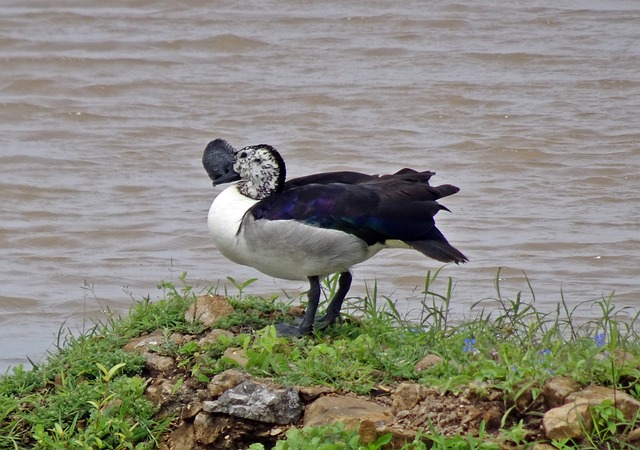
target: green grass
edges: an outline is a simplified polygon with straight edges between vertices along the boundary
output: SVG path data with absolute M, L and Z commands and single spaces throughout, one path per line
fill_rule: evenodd
M 234 336 L 200 347 L 195 339 L 181 346 L 167 339 L 160 350 L 178 359 L 181 372 L 203 382 L 238 364 L 222 355 L 227 348 L 238 347 L 245 350 L 249 362 L 243 370 L 258 377 L 270 377 L 284 385 L 324 385 L 369 396 L 380 385 L 393 387 L 403 381 L 414 381 L 455 394 L 471 387 L 481 395 L 498 390 L 505 406 L 499 435 L 486 440 L 482 430 L 478 436 L 446 436 L 434 428 L 423 430 L 407 449 L 497 449 L 496 441 L 512 445 L 528 445 L 540 437 L 531 431 L 528 424 L 538 421 L 541 413 L 540 392 L 545 381 L 552 376 L 565 375 L 585 385 L 592 383 L 614 387 L 640 399 L 640 341 L 636 330 L 637 315 L 623 321 L 618 319 L 629 311 L 615 307 L 613 294 L 569 309 L 562 295 L 554 311 L 542 312 L 536 308 L 534 291 L 509 298 L 503 295 L 496 275 L 496 297 L 491 307 L 476 305 L 471 309 L 472 318 L 461 321 L 451 315 L 453 284 L 449 278 L 442 293 L 433 291 L 439 281 L 437 272 L 426 274 L 420 315 L 409 319 L 394 300 L 379 295 L 375 283 L 364 298 L 350 298 L 343 311 L 344 323 L 319 334 L 293 340 L 276 336 L 272 323 L 286 319 L 292 299 L 260 298 L 247 293 L 253 280 L 241 283 L 228 279 L 239 293 L 230 299 L 237 312 L 219 321 L 216 326 L 234 331 Z M 205 330 L 201 324 L 185 322 L 184 313 L 197 294 L 182 278 L 180 288 L 171 283 L 161 283 L 162 300 L 151 302 L 148 298 L 134 303 L 127 317 L 116 319 L 110 315 L 81 336 L 68 335 L 49 356 L 47 362 L 26 371 L 21 365 L 0 379 L 0 449 L 155 448 L 162 433 L 169 427 L 171 418 L 158 419 L 156 408 L 142 395 L 146 386 L 143 357 L 121 349 L 129 339 L 160 329 L 167 337 L 175 332 L 197 335 Z M 553 442 L 557 449 L 626 448 L 621 436 L 639 424 L 625 422 L 612 404 L 593 408 L 595 428 L 583 442 Z M 320 449 L 380 449 L 386 440 L 367 445 L 359 443 L 357 433 L 336 426 L 317 429 L 291 430 L 276 449 L 294 449 L 312 445 Z M 439 355 L 443 362 L 419 373 L 414 369 L 417 362 L 427 354 Z M 593 320 L 580 321 L 575 318 L 585 309 L 599 312 Z M 333 277 L 324 283 L 325 297 L 330 298 L 338 280 Z

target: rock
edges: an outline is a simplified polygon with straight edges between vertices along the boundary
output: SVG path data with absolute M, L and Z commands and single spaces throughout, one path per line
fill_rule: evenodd
M 382 447 L 384 450 L 393 449 L 398 449 L 402 448 L 405 444 L 414 442 L 417 433 L 415 431 L 406 429 L 393 427 L 389 427 L 385 425 L 381 425 L 376 428 L 377 438 L 378 438 L 386 434 L 391 433 L 392 439 L 390 443 Z
M 212 414 L 205 412 L 201 412 L 196 417 L 193 424 L 195 438 L 198 444 L 205 445 L 207 449 L 212 449 L 229 448 L 233 443 L 231 437 L 240 438 L 247 433 L 247 424 L 239 422 L 238 420 L 228 416 L 222 415 Z
M 305 312 L 305 307 L 301 305 L 294 305 L 296 306 L 291 306 L 288 311 L 288 314 L 293 317 L 298 317 L 300 318 L 304 316 Z
M 550 440 L 558 439 L 577 438 L 583 437 L 585 431 L 590 432 L 593 425 L 589 404 L 586 402 L 573 402 L 550 410 L 545 413 L 543 417 L 543 426 L 546 437 Z
M 201 444 L 205 444 L 206 445 L 214 443 L 220 435 L 222 427 L 215 427 L 216 423 L 211 414 L 205 412 L 201 412 L 196 415 L 193 423 L 193 427 L 196 441 Z
M 614 363 L 617 367 L 621 367 L 625 366 L 631 367 L 636 366 L 637 368 L 639 362 L 637 357 L 633 354 L 629 352 L 623 350 L 617 349 L 614 353 Z
M 156 405 L 161 406 L 168 402 L 172 391 L 175 384 L 173 381 L 163 378 L 156 378 L 150 383 L 149 383 L 145 390 L 145 395 L 150 401 Z
M 557 447 L 551 445 L 546 443 L 535 443 L 531 449 L 532 450 L 557 450 Z
M 168 356 L 157 355 L 155 347 L 160 347 L 167 341 L 164 335 L 159 329 L 150 334 L 131 339 L 124 347 L 124 351 L 142 353 L 146 359 L 145 364 L 149 370 L 165 373 L 169 372 L 175 368 L 175 363 L 174 359 Z
M 194 427 L 189 424 L 183 424 L 172 430 L 168 439 L 168 448 L 171 450 L 204 450 L 204 447 L 198 444 L 196 440 Z
M 193 421 L 185 420 L 181 421 L 169 435 L 165 443 L 160 446 L 160 450 L 235 450 L 248 448 L 250 444 L 257 441 L 272 442 L 285 430 L 281 428 L 274 428 L 272 424 L 261 423 L 250 420 L 240 419 L 223 414 L 200 412 Z M 275 434 L 271 434 L 275 429 Z
M 631 353 L 620 349 L 616 349 L 612 354 L 607 351 L 603 351 L 597 355 L 596 354 L 596 359 L 603 362 L 613 363 L 617 367 L 621 368 L 626 366 L 631 368 L 632 367 L 638 367 L 638 358 Z
M 216 321 L 234 312 L 234 309 L 227 299 L 219 295 L 205 295 L 197 298 L 195 303 L 189 307 L 185 314 L 185 321 L 192 323 L 197 320 L 207 327 L 211 327 Z
M 194 339 L 194 335 L 186 335 L 182 333 L 178 332 L 174 332 L 169 336 L 168 340 L 173 343 L 179 346 L 182 346 Z
M 551 409 L 563 405 L 568 395 L 578 390 L 580 387 L 579 383 L 570 378 L 559 376 L 548 379 L 544 384 L 543 389 L 543 393 L 547 409 Z
M 165 338 L 163 334 L 159 329 L 150 334 L 131 339 L 124 347 L 124 350 L 128 352 L 138 351 L 141 352 L 146 353 L 154 351 L 152 347 L 159 347 L 165 343 Z
M 608 401 L 621 411 L 626 420 L 633 420 L 640 409 L 640 402 L 624 392 L 601 386 L 591 386 L 584 389 L 568 394 L 565 399 L 567 403 L 563 406 L 551 409 L 544 415 L 543 424 L 546 435 L 548 439 L 578 438 L 583 436 L 583 430 L 590 431 L 593 425 L 589 406 L 596 406 Z
M 309 403 L 315 400 L 320 396 L 335 393 L 335 388 L 329 386 L 317 385 L 312 385 L 310 386 L 296 386 L 297 391 L 304 402 Z
M 236 387 L 247 379 L 247 376 L 243 373 L 239 371 L 231 369 L 217 375 L 208 383 L 207 387 L 210 395 L 214 398 L 219 397 L 223 393 L 229 389 Z
M 184 406 L 181 411 L 180 417 L 183 419 L 192 419 L 198 414 L 202 411 L 202 402 L 193 402 Z
M 208 333 L 198 341 L 198 346 L 203 347 L 213 344 L 220 340 L 223 336 L 231 338 L 235 335 L 230 331 L 222 329 L 214 329 Z
M 484 410 L 482 414 L 482 420 L 488 427 L 495 428 L 499 428 L 503 417 L 503 411 L 497 405 L 493 405 Z
M 416 432 L 411 430 L 406 430 L 389 427 L 383 423 L 379 422 L 374 422 L 368 419 L 364 419 L 360 424 L 358 428 L 358 434 L 361 443 L 367 445 L 372 444 L 382 436 L 390 433 L 392 436 L 391 442 L 383 447 L 385 449 L 397 449 L 402 448 L 405 444 L 413 442 L 416 436 Z
M 347 427 L 356 428 L 365 420 L 375 423 L 381 422 L 389 425 L 392 421 L 392 414 L 390 408 L 382 406 L 374 402 L 354 397 L 342 396 L 323 396 L 307 406 L 304 416 L 304 426 L 315 426 L 340 422 L 344 423 Z
M 636 428 L 630 432 L 629 433 L 626 438 L 627 442 L 631 444 L 635 445 L 640 448 L 640 428 Z
M 198 404 L 205 398 L 209 398 L 208 392 L 198 389 L 197 382 L 188 379 L 184 382 L 178 383 L 178 379 L 174 378 L 154 378 L 147 386 L 144 394 L 147 399 L 160 408 L 158 413 L 158 417 L 164 417 L 169 415 L 192 416 L 197 415 Z M 193 411 L 186 410 L 186 405 L 190 405 L 189 408 Z
M 172 371 L 175 367 L 175 362 L 173 358 L 152 353 L 146 353 L 145 355 L 146 359 L 145 364 L 148 369 L 154 371 L 165 373 Z
M 443 362 L 443 359 L 439 355 L 433 354 L 428 354 L 417 363 L 416 362 L 415 371 L 420 372 L 426 370 L 434 366 Z
M 146 388 L 144 394 L 146 398 L 156 405 L 160 404 L 162 400 L 162 387 L 161 387 L 163 380 L 160 378 L 151 379 Z
M 124 347 L 124 351 L 141 353 L 146 357 L 145 365 L 149 370 L 167 373 L 175 368 L 175 361 L 172 357 L 157 355 L 155 347 L 160 347 L 167 341 L 164 335 L 159 329 L 150 334 L 131 339 Z
M 413 408 L 424 399 L 426 388 L 418 383 L 406 382 L 402 382 L 396 389 L 393 395 L 392 405 L 392 409 L 395 415 L 400 411 L 406 411 Z
M 537 383 L 531 384 L 528 382 L 526 382 L 519 384 L 512 399 L 516 408 L 520 412 L 524 412 L 528 410 L 533 406 L 535 401 L 534 394 L 534 389 L 538 390 L 539 386 Z
M 240 348 L 227 348 L 223 354 L 223 356 L 237 363 L 241 367 L 245 367 L 248 362 L 248 358 L 244 349 Z
M 363 444 L 370 444 L 376 441 L 379 437 L 375 422 L 368 419 L 364 419 L 360 424 L 358 428 L 358 432 L 360 440 Z
M 632 420 L 640 408 L 640 402 L 631 396 L 621 391 L 601 386 L 591 386 L 567 396 L 567 402 L 586 402 L 592 405 L 598 405 L 605 401 L 609 401 L 622 412 L 626 420 Z
M 270 423 L 283 424 L 289 424 L 298 421 L 302 412 L 302 404 L 296 390 L 291 388 L 278 389 L 269 387 L 247 380 L 235 387 L 225 391 L 217 400 L 203 402 L 203 410 L 207 412 L 223 413 L 236 417 Z

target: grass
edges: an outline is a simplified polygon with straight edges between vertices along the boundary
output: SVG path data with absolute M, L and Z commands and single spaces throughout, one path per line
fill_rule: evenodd
M 47 362 L 26 370 L 20 366 L 0 379 L 0 449 L 156 448 L 161 435 L 170 427 L 171 418 L 158 418 L 156 407 L 143 396 L 146 383 L 143 357 L 122 350 L 127 340 L 160 329 L 167 338 L 159 350 L 175 357 L 182 372 L 203 383 L 219 373 L 238 364 L 222 355 L 228 347 L 244 348 L 249 361 L 243 370 L 255 376 L 269 377 L 284 385 L 324 385 L 369 396 L 380 386 L 394 386 L 403 381 L 413 381 L 454 394 L 471 388 L 481 396 L 498 391 L 504 406 L 499 433 L 490 436 L 482 429 L 474 436 L 448 436 L 430 423 L 406 449 L 494 449 L 500 444 L 523 449 L 542 438 L 530 428 L 541 419 L 541 388 L 549 377 L 564 375 L 584 385 L 592 383 L 616 388 L 640 399 L 640 343 L 636 328 L 638 315 L 623 321 L 618 318 L 629 311 L 615 307 L 613 295 L 569 308 L 562 295 L 555 310 L 544 313 L 535 307 L 535 296 L 530 285 L 529 302 L 521 292 L 510 298 L 503 296 L 496 275 L 496 295 L 492 307 L 473 305 L 473 318 L 460 321 L 451 315 L 452 285 L 450 278 L 443 293 L 433 292 L 439 270 L 426 276 L 419 317 L 403 314 L 394 299 L 379 296 L 375 283 L 364 298 L 351 298 L 344 308 L 344 324 L 330 328 L 327 332 L 294 340 L 276 336 L 272 323 L 285 319 L 292 299 L 260 298 L 247 293 L 253 280 L 241 283 L 228 279 L 239 293 L 230 299 L 237 312 L 217 322 L 217 327 L 234 331 L 234 335 L 200 347 L 195 339 L 179 346 L 168 338 L 174 332 L 197 335 L 204 331 L 202 324 L 185 322 L 184 313 L 198 294 L 187 284 L 160 283 L 162 299 L 153 303 L 147 298 L 135 302 L 126 318 L 116 319 L 111 315 L 81 336 L 68 335 L 49 356 Z M 622 437 L 640 424 L 625 420 L 614 406 L 605 404 L 593 409 L 594 427 L 585 440 L 550 442 L 557 449 L 631 448 Z M 385 438 L 367 445 L 360 443 L 357 434 L 338 425 L 316 429 L 292 429 L 275 449 L 308 448 L 309 444 L 320 449 L 378 449 L 386 443 Z M 439 355 L 443 361 L 419 373 L 415 364 L 427 354 Z M 584 308 L 596 308 L 596 318 L 582 322 L 575 318 Z M 336 288 L 337 278 L 325 280 L 324 293 L 329 299 Z M 260 449 L 263 444 L 255 443 L 251 449 Z

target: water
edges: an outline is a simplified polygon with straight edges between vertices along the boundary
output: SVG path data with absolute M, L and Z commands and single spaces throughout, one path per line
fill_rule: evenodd
M 45 1 L 17 0 L 0 5 L 0 191 L 3 195 L 0 210 L 0 371 L 31 359 L 38 362 L 54 347 L 59 330 L 86 330 L 105 308 L 124 315 L 134 299 L 161 296 L 155 285 L 162 280 L 178 282 L 181 272 L 196 286 L 225 285 L 227 275 L 239 280 L 260 277 L 248 290 L 257 294 L 300 293 L 305 283 L 277 281 L 222 259 L 207 236 L 206 213 L 219 188 L 213 189 L 199 161 L 207 141 L 221 136 L 237 146 L 268 142 L 282 151 L 291 176 L 345 169 L 384 174 L 406 166 L 437 171 L 434 182 L 457 184 L 462 192 L 442 201 L 454 214 L 440 213 L 436 220 L 448 239 L 472 259 L 467 265 L 443 268 L 441 288 L 453 276 L 455 312 L 465 315 L 473 303 L 495 295 L 493 281 L 499 266 L 503 293 L 513 296 L 532 282 L 538 307 L 551 311 L 562 293 L 571 307 L 616 291 L 616 305 L 636 308 L 639 300 L 640 234 L 640 134 L 637 117 L 640 106 L 640 6 L 634 1 L 582 2 L 574 8 L 543 0 L 509 2 L 353 2 L 268 1 L 252 2 L 132 2 L 65 1 L 56 7 Z M 356 267 L 352 294 L 360 295 L 377 280 L 379 292 L 397 299 L 408 311 L 417 307 L 425 271 L 439 267 L 417 253 L 393 250 Z M 598 314 L 587 308 L 581 316 Z

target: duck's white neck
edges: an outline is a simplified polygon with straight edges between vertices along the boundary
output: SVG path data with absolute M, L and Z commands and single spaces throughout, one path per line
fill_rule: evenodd
M 235 249 L 237 245 L 238 233 L 243 219 L 247 210 L 257 202 L 257 201 L 239 192 L 238 185 L 234 185 L 227 188 L 218 195 L 213 202 L 208 213 L 208 227 L 215 244 L 222 254 L 233 261 L 238 262 L 234 257 Z

